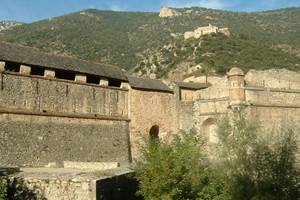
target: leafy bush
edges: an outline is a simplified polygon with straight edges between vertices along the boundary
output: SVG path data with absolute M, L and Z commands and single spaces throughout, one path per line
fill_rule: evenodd
M 299 172 L 295 165 L 295 155 L 296 149 L 295 135 L 292 129 L 285 127 L 276 132 L 271 132 L 260 128 L 258 122 L 252 121 L 248 121 L 242 114 L 238 114 L 230 124 L 228 119 L 222 120 L 219 129 L 219 136 L 221 149 L 220 154 L 220 162 L 224 171 L 223 173 L 228 175 L 227 183 L 229 187 L 229 193 L 232 200 L 273 200 L 294 200 L 299 198 L 300 192 L 299 184 L 300 179 Z
M 146 140 L 144 145 L 141 148 L 141 159 L 137 162 L 136 171 L 137 178 L 140 184 L 138 193 L 143 196 L 145 200 L 172 199 L 196 199 L 196 198 L 201 190 L 207 183 L 209 171 L 205 156 L 199 151 L 201 143 L 201 141 L 193 131 L 188 133 L 183 133 L 176 136 L 170 144 L 169 143 L 157 140 Z
M 277 134 L 261 129 L 258 122 L 247 120 L 239 113 L 232 122 L 227 118 L 220 120 L 218 133 L 219 139 L 219 144 L 215 150 L 216 156 L 206 155 L 203 141 L 195 132 L 181 133 L 175 136 L 171 142 L 146 140 L 145 144 L 141 148 L 141 156 L 136 166 L 136 175 L 139 182 L 139 190 L 138 194 L 142 196 L 147 200 L 166 200 L 170 199 L 179 200 L 183 199 L 208 200 L 294 200 L 298 199 L 300 190 L 299 185 L 300 178 L 299 173 L 295 165 L 295 158 L 296 144 L 294 136 L 294 131 L 290 129 L 281 129 Z
M 5 200 L 7 195 L 7 181 L 5 177 L 1 177 L 0 175 L 0 200 Z

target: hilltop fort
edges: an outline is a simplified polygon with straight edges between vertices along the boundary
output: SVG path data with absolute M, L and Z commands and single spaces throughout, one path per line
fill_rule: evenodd
M 193 31 L 187 32 L 184 33 L 184 39 L 194 38 L 198 39 L 202 36 L 207 35 L 214 33 L 221 33 L 227 36 L 230 36 L 230 32 L 228 28 L 221 28 L 214 26 L 210 24 L 208 26 L 200 27 L 199 27 Z

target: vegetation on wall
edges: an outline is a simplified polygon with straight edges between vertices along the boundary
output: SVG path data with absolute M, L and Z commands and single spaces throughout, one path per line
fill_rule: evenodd
M 175 137 L 171 143 L 158 140 L 146 142 L 142 147 L 141 159 L 137 163 L 136 169 L 139 182 L 139 194 L 143 196 L 146 200 L 164 199 L 181 200 L 185 199 L 206 200 L 292 200 L 298 199 L 300 190 L 299 185 L 299 172 L 295 165 L 295 155 L 296 145 L 294 136 L 294 132 L 290 129 L 283 129 L 277 133 L 271 133 L 260 128 L 258 123 L 246 120 L 242 115 L 238 115 L 236 119 L 231 124 L 227 118 L 222 119 L 218 130 L 219 144 L 215 148 L 216 155 L 212 157 L 207 154 L 202 144 L 203 140 L 193 132 L 183 133 Z

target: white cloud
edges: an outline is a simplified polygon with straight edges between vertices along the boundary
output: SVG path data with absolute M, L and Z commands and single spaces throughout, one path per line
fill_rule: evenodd
M 191 7 L 193 6 L 210 8 L 215 9 L 226 9 L 231 8 L 241 1 L 239 0 L 164 0 L 163 2 L 164 6 L 175 7 Z
M 118 5 L 110 5 L 109 8 L 109 10 L 116 11 L 124 11 L 126 10 L 122 8 Z

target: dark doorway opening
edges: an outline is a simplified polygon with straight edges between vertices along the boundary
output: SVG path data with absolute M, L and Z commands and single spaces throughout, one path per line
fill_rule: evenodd
M 152 140 L 153 139 L 158 139 L 159 137 L 159 126 L 157 125 L 155 125 L 151 127 L 149 134 Z

